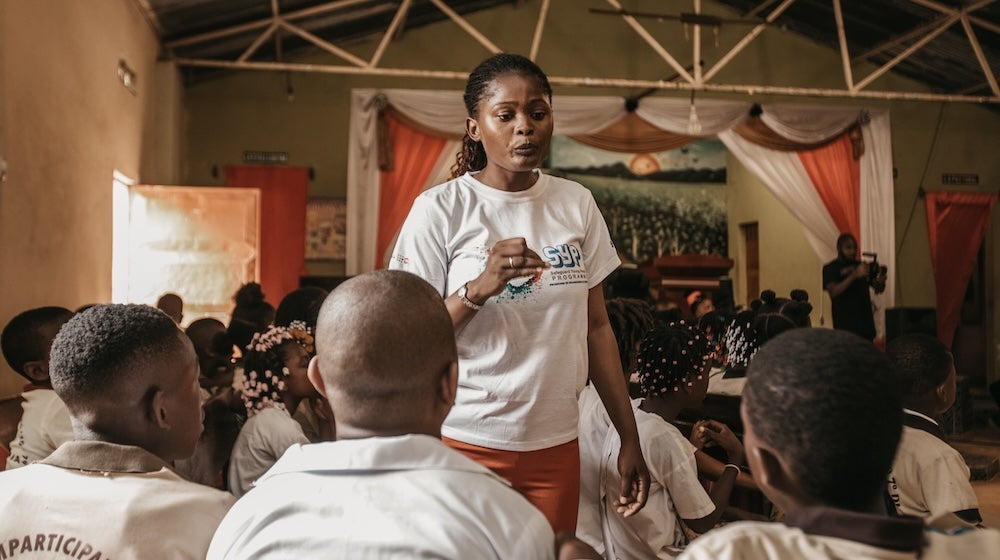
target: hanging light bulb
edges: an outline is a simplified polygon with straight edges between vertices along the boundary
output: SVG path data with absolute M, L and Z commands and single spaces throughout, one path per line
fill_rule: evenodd
M 687 132 L 691 135 L 699 135 L 702 131 L 702 125 L 698 117 L 694 100 L 694 94 L 692 91 L 692 97 L 690 107 L 689 117 L 687 127 Z

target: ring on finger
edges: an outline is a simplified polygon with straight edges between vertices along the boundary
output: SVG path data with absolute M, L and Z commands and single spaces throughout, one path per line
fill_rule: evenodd
M 513 256 L 509 256 L 508 259 L 510 269 L 511 268 L 515 268 L 513 260 Z

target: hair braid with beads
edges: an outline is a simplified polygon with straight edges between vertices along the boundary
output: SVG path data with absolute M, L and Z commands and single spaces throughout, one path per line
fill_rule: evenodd
M 475 119 L 479 117 L 479 103 L 489 95 L 492 82 L 500 75 L 514 73 L 536 78 L 551 104 L 552 96 L 552 89 L 544 72 L 531 60 L 521 55 L 505 53 L 499 53 L 481 62 L 469 75 L 463 98 L 469 117 Z M 462 149 L 456 154 L 456 161 L 451 170 L 451 178 L 455 179 L 471 171 L 478 171 L 486 167 L 487 157 L 481 142 L 475 141 L 466 133 L 463 139 Z
M 656 326 L 641 342 L 636 357 L 636 362 L 642 393 L 646 396 L 660 396 L 679 391 L 685 385 L 691 386 L 694 381 L 704 375 L 709 352 L 704 336 L 692 325 L 680 321 L 664 326 Z

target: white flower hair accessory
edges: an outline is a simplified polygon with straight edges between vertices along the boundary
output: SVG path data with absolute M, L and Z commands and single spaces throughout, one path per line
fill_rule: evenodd
M 284 358 L 278 350 L 285 342 L 294 341 L 300 344 L 299 339 L 291 328 L 271 326 L 267 331 L 255 334 L 244 357 L 243 390 L 242 397 L 249 417 L 267 408 L 278 408 L 286 411 L 281 395 L 285 385 L 284 379 L 290 375 L 290 371 L 284 364 Z

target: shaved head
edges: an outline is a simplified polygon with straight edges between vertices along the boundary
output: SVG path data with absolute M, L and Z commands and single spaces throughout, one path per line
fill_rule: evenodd
M 337 287 L 322 306 L 318 321 L 316 339 L 317 356 L 315 364 L 334 410 L 340 432 L 342 422 L 364 430 L 392 430 L 418 424 L 438 414 L 442 399 L 442 383 L 457 366 L 457 355 L 453 324 L 440 294 L 420 277 L 401 271 L 380 270 L 355 277 Z M 446 413 L 446 409 L 437 422 L 437 430 Z

